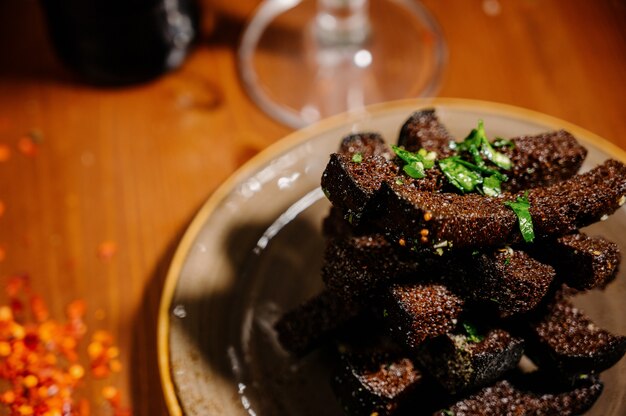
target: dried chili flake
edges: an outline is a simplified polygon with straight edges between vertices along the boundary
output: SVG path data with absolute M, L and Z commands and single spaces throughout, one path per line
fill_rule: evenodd
M 86 309 L 85 302 L 81 300 L 70 303 L 66 308 L 67 322 L 60 322 L 52 319 L 43 298 L 31 292 L 26 276 L 12 276 L 5 287 L 10 305 L 0 306 L 0 377 L 4 382 L 0 397 L 0 406 L 7 407 L 9 415 L 60 416 L 90 416 L 90 405 L 87 400 L 75 398 L 76 392 L 87 377 L 102 378 L 121 369 L 121 364 L 118 359 L 119 349 L 114 344 L 114 337 L 108 331 L 96 331 L 91 337 L 87 352 L 89 356 L 89 373 L 79 359 L 79 348 L 88 328 L 83 321 Z M 132 416 L 132 411 L 121 406 L 121 395 L 114 386 L 101 392 L 109 404 L 112 416 Z
M 119 392 L 115 387 L 111 386 L 105 386 L 102 391 L 102 395 L 106 400 L 111 401 L 117 400 L 120 397 Z
M 15 402 L 16 398 L 16 396 L 14 392 L 9 390 L 4 392 L 0 395 L 0 401 L 3 403 L 7 404 L 11 404 Z
M 114 359 L 110 362 L 109 366 L 112 372 L 117 373 L 118 373 L 122 370 L 122 366 L 121 361 L 117 360 L 118 359 Z
M 48 320 L 49 316 L 49 312 L 47 307 L 42 297 L 37 295 L 33 295 L 30 299 L 30 304 L 32 312 L 36 321 L 41 322 Z
M 5 287 L 5 290 L 9 298 L 14 298 L 20 295 L 24 289 L 25 284 L 26 280 L 26 277 L 22 275 L 17 275 L 9 277 L 8 281 Z
M 110 261 L 117 252 L 117 244 L 112 241 L 104 241 L 99 244 L 97 252 L 99 258 L 104 261 Z
M 5 144 L 0 144 L 0 162 L 5 162 L 9 160 L 11 156 L 11 150 L 9 146 Z
M 34 350 L 38 348 L 39 342 L 39 337 L 35 334 L 31 333 L 27 333 L 24 337 L 23 341 L 26 348 L 30 350 Z
M 0 344 L 0 357 L 6 357 L 10 355 L 12 350 L 11 345 L 9 342 L 1 341 Z
M 85 301 L 81 300 L 75 300 L 69 304 L 66 308 L 66 314 L 68 319 L 72 320 L 81 319 L 84 317 L 86 310 L 86 305 Z
M 31 136 L 24 136 L 18 139 L 17 146 L 19 151 L 26 156 L 31 157 L 35 156 L 38 151 L 38 146 Z
M 93 333 L 91 341 L 87 348 L 87 352 L 90 359 L 90 362 L 92 373 L 96 378 L 106 378 L 113 372 L 119 372 L 121 369 L 121 364 L 117 358 L 119 355 L 119 349 L 113 345 L 113 336 L 107 331 L 100 330 Z
M 103 349 L 104 349 L 101 343 L 97 342 L 92 342 L 88 345 L 87 350 L 88 356 L 93 360 L 94 360 L 101 356 Z
M 70 366 L 69 371 L 70 376 L 75 379 L 77 380 L 82 379 L 85 373 L 84 369 L 81 365 L 77 364 L 73 364 L 75 365 Z
M 99 379 L 103 379 L 109 377 L 111 373 L 110 369 L 107 366 L 103 365 L 95 365 L 97 366 L 92 366 L 91 371 L 91 372 L 95 378 Z

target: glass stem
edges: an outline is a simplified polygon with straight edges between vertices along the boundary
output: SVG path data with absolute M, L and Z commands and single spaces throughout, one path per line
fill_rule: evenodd
M 367 41 L 370 33 L 369 12 L 369 0 L 318 0 L 314 29 L 317 40 L 325 46 L 354 45 L 362 44 Z

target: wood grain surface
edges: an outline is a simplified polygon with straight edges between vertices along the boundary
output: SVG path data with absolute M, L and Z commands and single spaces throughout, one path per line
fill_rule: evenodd
M 236 75 L 235 51 L 241 30 L 257 1 L 203 0 L 203 33 L 183 67 L 151 82 L 133 87 L 101 89 L 83 84 L 60 64 L 51 48 L 37 0 L 0 0 L 0 143 L 4 156 L 0 165 L 0 259 L 0 287 L 6 277 L 16 273 L 28 273 L 36 291 L 44 295 L 54 315 L 62 316 L 65 305 L 74 298 L 84 298 L 88 305 L 87 323 L 92 328 L 105 328 L 117 337 L 124 369 L 111 380 L 137 415 L 167 415 L 161 392 L 156 359 L 156 317 L 164 276 L 173 252 L 187 224 L 212 191 L 243 162 L 290 131 L 262 114 L 247 98 Z M 521 106 L 559 117 L 595 132 L 621 147 L 626 148 L 626 5 L 622 0 L 469 0 L 423 0 L 442 26 L 449 48 L 449 58 L 439 96 L 474 98 Z M 23 137 L 34 132 L 41 139 L 34 154 L 24 147 Z M 107 241 L 117 248 L 110 258 L 103 258 L 98 248 Z M 96 382 L 86 384 L 87 396 L 96 397 L 103 384 Z M 105 412 L 97 403 L 95 410 Z

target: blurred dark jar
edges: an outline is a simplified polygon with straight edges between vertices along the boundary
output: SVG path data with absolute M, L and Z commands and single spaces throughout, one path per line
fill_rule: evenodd
M 198 14 L 197 5 L 194 0 L 40 0 L 46 16 L 49 32 L 57 54 L 63 62 L 89 82 L 101 85 L 124 85 L 146 81 L 179 66 L 184 60 L 197 32 L 198 24 Z

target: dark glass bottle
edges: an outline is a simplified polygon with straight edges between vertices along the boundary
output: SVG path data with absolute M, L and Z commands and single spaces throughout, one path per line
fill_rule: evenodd
M 124 85 L 146 81 L 180 65 L 185 58 L 198 29 L 198 14 L 197 5 L 194 0 L 41 0 L 52 42 L 60 59 L 88 82 L 101 85 Z

